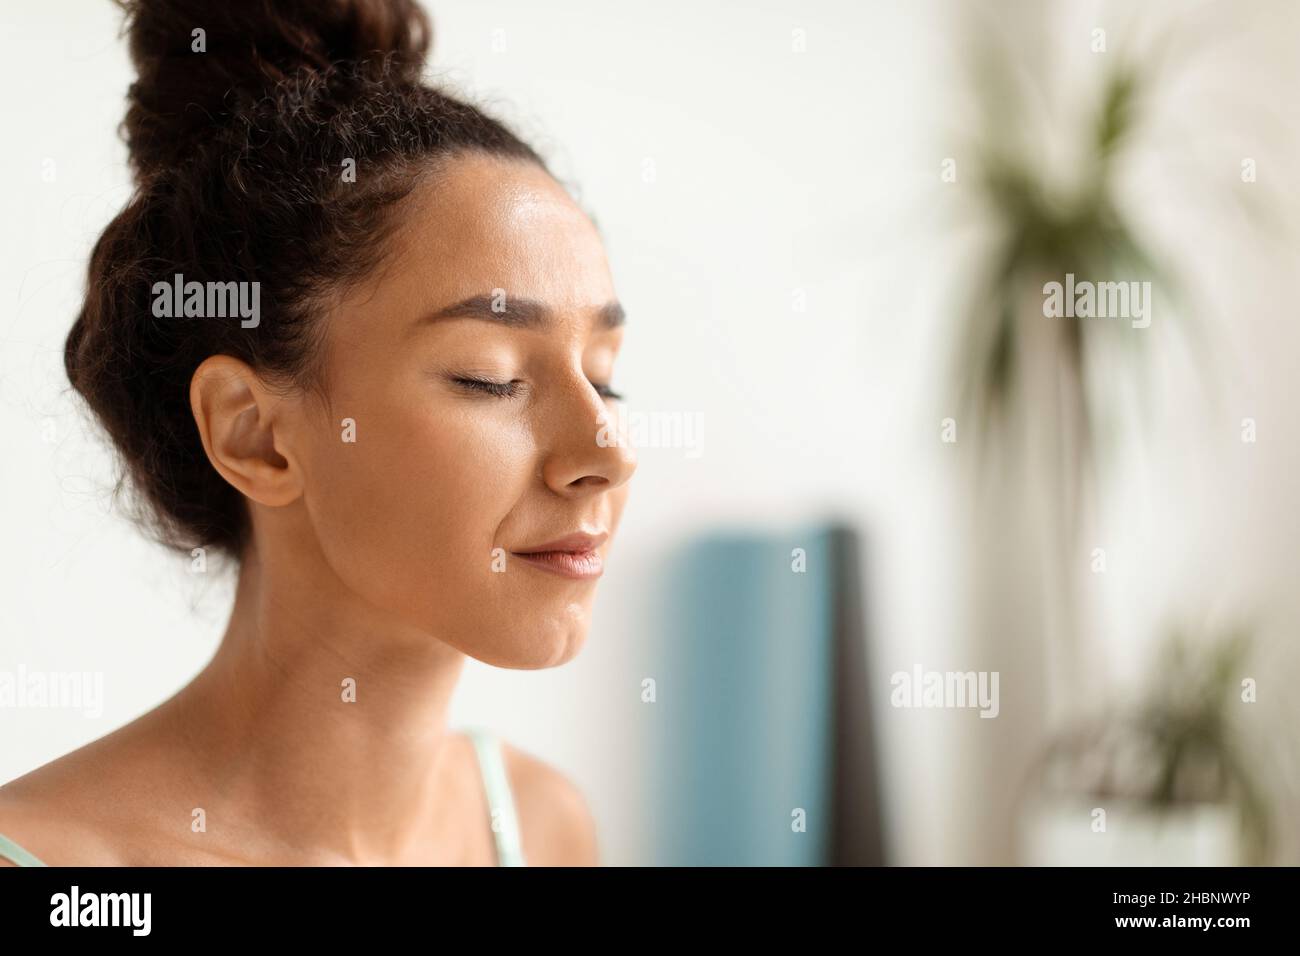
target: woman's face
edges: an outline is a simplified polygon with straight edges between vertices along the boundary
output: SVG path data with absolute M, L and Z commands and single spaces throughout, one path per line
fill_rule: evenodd
M 304 504 L 323 556 L 345 586 L 478 660 L 502 667 L 533 668 L 559 665 L 576 655 L 586 635 L 598 574 L 624 506 L 636 459 L 628 446 L 609 442 L 605 416 L 616 418 L 615 400 L 608 393 L 622 336 L 621 316 L 601 241 L 590 220 L 547 173 L 531 165 L 472 154 L 452 160 L 430 189 L 420 188 L 407 199 L 390 257 L 376 275 L 349 294 L 329 319 L 325 371 L 331 414 L 322 414 L 303 451 Z M 521 556 L 570 536 L 585 534 L 598 557 Z M 559 549 L 583 551 L 582 540 L 570 540 Z M 356 422 L 351 442 L 344 419 Z

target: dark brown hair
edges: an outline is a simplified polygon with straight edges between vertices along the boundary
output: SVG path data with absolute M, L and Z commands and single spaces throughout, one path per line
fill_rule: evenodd
M 131 56 L 137 70 L 123 127 L 136 187 L 128 204 L 105 229 L 92 251 L 85 302 L 65 344 L 65 371 L 115 444 L 123 466 L 119 490 L 129 492 L 128 507 L 161 541 L 187 550 L 198 545 L 240 555 L 251 530 L 243 498 L 206 459 L 189 404 L 189 383 L 198 364 L 213 353 L 236 356 L 272 380 L 303 388 L 317 385 L 321 302 L 374 269 L 394 220 L 393 206 L 444 159 L 469 150 L 546 165 L 528 145 L 476 107 L 420 82 L 432 35 L 429 19 L 412 0 L 117 0 L 124 9 Z M 239 320 L 160 318 L 152 314 L 151 289 L 179 272 L 187 282 L 259 282 L 260 322 L 246 329 Z M 347 159 L 355 163 L 355 182 L 343 175 Z

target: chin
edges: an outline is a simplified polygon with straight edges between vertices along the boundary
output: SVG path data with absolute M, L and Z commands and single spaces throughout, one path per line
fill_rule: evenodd
M 562 610 L 534 611 L 523 610 L 506 615 L 479 616 L 469 628 L 461 626 L 445 629 L 434 627 L 430 632 L 432 636 L 444 641 L 465 655 L 491 666 L 512 669 L 542 669 L 564 665 L 576 657 L 585 645 L 589 629 L 589 607 L 585 603 L 569 605 Z
M 531 640 L 518 642 L 519 649 L 528 662 L 517 666 L 540 668 L 560 666 L 572 660 L 579 654 L 586 642 L 589 630 L 589 607 L 576 605 L 569 609 L 572 613 L 550 622 L 548 626 L 539 629 L 531 635 Z

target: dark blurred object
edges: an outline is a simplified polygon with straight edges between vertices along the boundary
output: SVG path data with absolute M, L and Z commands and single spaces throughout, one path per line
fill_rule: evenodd
M 830 529 L 830 548 L 834 581 L 832 598 L 835 639 L 834 786 L 832 797 L 833 831 L 830 862 L 834 865 L 883 865 L 885 860 L 876 739 L 870 710 L 868 645 L 862 588 L 865 578 L 859 536 L 850 528 L 839 526 Z

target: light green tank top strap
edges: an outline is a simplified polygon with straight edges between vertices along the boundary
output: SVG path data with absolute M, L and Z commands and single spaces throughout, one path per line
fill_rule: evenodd
M 474 743 L 492 821 L 492 828 L 497 851 L 498 866 L 525 866 L 518 820 L 506 768 L 502 743 L 493 731 L 483 727 L 468 727 L 463 730 Z
M 0 858 L 5 858 L 20 866 L 48 866 L 44 862 L 18 844 L 0 833 Z

